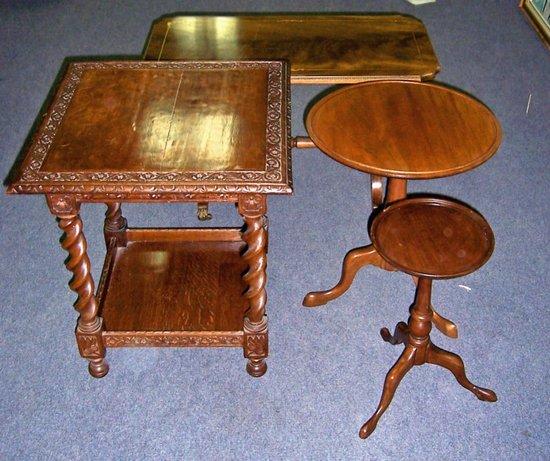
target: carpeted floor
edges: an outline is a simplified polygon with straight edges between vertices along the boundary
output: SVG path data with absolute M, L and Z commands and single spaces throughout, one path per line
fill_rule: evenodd
M 472 172 L 441 180 L 413 182 L 411 191 L 433 191 L 457 197 L 480 210 L 492 225 L 497 239 L 493 258 L 474 275 L 435 284 L 434 303 L 460 326 L 460 338 L 456 342 L 434 333 L 436 343 L 463 355 L 471 381 L 496 390 L 500 400 L 494 404 L 480 402 L 443 369 L 428 366 L 415 368 L 403 381 L 376 432 L 365 442 L 356 433 L 377 405 L 385 374 L 400 350 L 381 341 L 378 330 L 403 318 L 414 289 L 406 275 L 367 269 L 359 274 L 350 292 L 321 310 L 302 309 L 300 300 L 308 290 L 325 288 L 337 280 L 344 252 L 367 241 L 366 221 L 369 205 L 366 176 L 335 163 L 314 149 L 294 152 L 295 196 L 270 199 L 269 307 L 270 352 L 268 373 L 261 379 L 251 379 L 244 371 L 245 362 L 239 349 L 125 349 L 108 351 L 111 373 L 101 381 L 91 378 L 75 347 L 73 331 L 77 314 L 70 308 L 76 296 L 68 290 L 58 229 L 42 197 L 0 195 L 0 458 L 24 460 L 65 459 L 475 459 L 550 459 L 548 270 L 549 266 L 549 138 L 550 55 L 517 8 L 517 0 L 442 0 L 417 8 L 402 0 L 358 1 L 119 1 L 12 0 L 0 2 L 0 172 L 6 177 L 65 56 L 140 55 L 151 21 L 173 11 L 398 11 L 415 15 L 425 22 L 442 66 L 438 79 L 469 91 L 492 108 L 503 125 L 504 139 L 498 155 Z M 196 225 L 193 207 L 181 205 L 125 206 L 125 214 L 132 225 Z M 103 206 L 87 205 L 82 210 L 96 280 L 103 258 L 102 228 Z M 322 87 L 293 87 L 293 134 L 304 134 L 302 115 L 307 103 Z M 232 206 L 215 205 L 213 225 L 240 223 Z

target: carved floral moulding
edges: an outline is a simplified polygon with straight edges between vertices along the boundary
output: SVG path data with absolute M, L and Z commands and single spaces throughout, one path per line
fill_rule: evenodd
M 137 331 L 103 331 L 103 338 L 106 347 L 241 347 L 243 344 L 243 333 L 239 331 L 223 332 L 201 332 L 179 331 L 154 331 L 149 332 Z
M 199 186 L 192 188 L 188 186 L 182 187 L 168 186 L 162 187 L 147 185 L 134 186 L 120 185 L 98 185 L 94 187 L 87 185 L 18 185 L 8 188 L 8 193 L 40 194 L 55 195 L 72 195 L 76 202 L 132 201 L 137 202 L 186 202 L 206 201 L 211 202 L 237 202 L 239 195 L 246 194 L 286 194 L 291 193 L 292 189 L 285 185 L 252 184 L 246 185 Z
M 232 195 L 221 200 L 234 200 L 235 194 L 244 193 L 288 194 L 292 192 L 292 178 L 290 154 L 290 83 L 287 63 L 280 61 L 170 62 L 132 61 L 122 62 L 91 62 L 71 63 L 47 112 L 28 149 L 22 166 L 15 180 L 8 184 L 7 193 L 50 194 L 78 194 L 81 201 L 106 200 L 129 200 L 144 201 L 167 200 L 193 200 L 197 194 Z M 184 70 L 217 69 L 266 69 L 268 76 L 266 135 L 266 158 L 264 170 L 260 171 L 141 171 L 121 172 L 96 171 L 53 172 L 41 170 L 69 105 L 84 72 L 89 69 L 110 69 L 180 69 Z

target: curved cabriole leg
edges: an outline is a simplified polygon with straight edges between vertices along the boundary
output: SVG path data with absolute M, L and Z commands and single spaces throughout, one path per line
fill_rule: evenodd
M 350 287 L 358 271 L 363 267 L 367 265 L 373 265 L 389 271 L 396 270 L 378 254 L 373 245 L 366 246 L 353 249 L 346 254 L 343 263 L 340 281 L 332 288 L 328 290 L 308 293 L 304 298 L 302 304 L 307 307 L 314 307 L 323 305 L 330 301 L 335 299 L 345 293 Z M 384 198 L 383 192 L 382 177 L 371 174 L 371 188 L 373 209 L 379 206 L 384 202 L 389 203 L 406 197 L 407 191 L 407 180 L 398 178 L 388 178 L 386 186 L 386 193 Z
M 479 387 L 470 382 L 466 376 L 464 364 L 460 356 L 451 352 L 442 349 L 431 343 L 429 344 L 426 362 L 440 366 L 445 368 L 452 372 L 458 382 L 465 388 L 472 392 L 479 400 L 493 402 L 497 401 L 497 397 L 494 391 Z
M 121 204 L 117 202 L 107 203 L 106 202 L 107 210 L 105 214 L 104 229 L 104 237 L 108 247 L 111 239 L 115 238 L 118 246 L 126 246 L 126 237 L 127 221 L 122 214 L 121 208 Z
M 403 344 L 407 344 L 409 329 L 408 325 L 404 322 L 399 322 L 396 326 L 393 335 L 390 332 L 386 327 L 382 328 L 380 332 L 383 340 L 393 345 Z
M 244 322 L 244 354 L 248 361 L 246 369 L 249 374 L 254 377 L 259 377 L 266 373 L 267 367 L 265 360 L 268 354 L 268 340 L 267 319 L 265 313 L 265 308 L 267 297 L 265 288 L 266 282 L 266 272 L 267 258 L 266 254 L 267 234 L 265 227 L 266 200 L 264 196 L 259 194 L 244 195 L 239 198 L 238 209 L 246 224 L 246 228 L 242 236 L 247 245 L 243 258 L 248 264 L 248 271 L 244 274 L 243 279 L 248 286 L 245 296 L 249 301 L 249 305 Z
M 379 255 L 373 245 L 356 248 L 347 253 L 343 261 L 341 277 L 338 283 L 332 288 L 328 290 L 308 293 L 304 298 L 302 304 L 307 307 L 314 307 L 323 305 L 332 300 L 336 299 L 347 291 L 351 285 L 358 271 L 366 265 L 374 265 L 389 270 L 393 270 Z
M 79 295 L 74 305 L 80 315 L 76 326 L 76 337 L 81 356 L 89 361 L 89 371 L 92 376 L 98 378 L 105 376 L 109 369 L 108 365 L 105 360 L 105 348 L 102 337 L 102 319 L 97 315 L 98 309 L 94 293 L 94 282 L 90 272 L 90 262 L 87 252 L 87 244 L 82 230 L 83 226 L 79 214 L 79 205 L 72 196 L 47 196 L 48 204 L 52 213 L 57 216 L 60 229 L 64 232 L 61 242 L 62 247 L 67 251 L 69 255 L 65 263 L 68 270 L 72 272 L 73 276 L 69 284 L 70 289 Z
M 420 278 L 417 285 L 416 296 L 407 325 L 402 322 L 398 323 L 393 337 L 386 328 L 381 331 L 383 339 L 393 344 L 404 342 L 406 345 L 403 353 L 387 375 L 381 400 L 375 413 L 362 427 L 359 434 L 361 438 L 366 438 L 374 431 L 381 416 L 387 408 L 401 379 L 412 366 L 427 363 L 438 365 L 450 370 L 461 385 L 472 392 L 481 400 L 493 402 L 497 400 L 496 394 L 491 390 L 477 387 L 467 379 L 462 359 L 458 355 L 439 348 L 432 343 L 430 339 L 433 311 L 431 307 L 431 301 L 432 279 Z M 407 332 L 408 336 L 404 337 Z
M 437 311 L 433 310 L 432 306 L 433 314 L 433 323 L 437 329 L 445 335 L 449 337 L 454 339 L 458 338 L 458 328 L 455 323 L 439 314 Z
M 375 430 L 379 420 L 390 404 L 397 388 L 400 382 L 405 375 L 413 366 L 415 362 L 415 358 L 416 348 L 407 346 L 404 350 L 399 358 L 387 374 L 385 379 L 383 391 L 379 404 L 375 412 L 371 417 L 361 428 L 359 432 L 360 438 L 365 439 Z

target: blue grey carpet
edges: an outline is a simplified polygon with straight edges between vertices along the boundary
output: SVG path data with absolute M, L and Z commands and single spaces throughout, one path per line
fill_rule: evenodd
M 140 55 L 151 21 L 173 11 L 397 11 L 413 14 L 425 22 L 443 69 L 437 79 L 470 92 L 492 108 L 503 125 L 504 141 L 496 157 L 473 171 L 442 180 L 412 182 L 411 191 L 434 191 L 459 198 L 480 210 L 493 226 L 497 245 L 492 259 L 479 271 L 465 278 L 435 283 L 434 304 L 460 326 L 460 340 L 451 340 L 434 333 L 436 343 L 463 355 L 471 381 L 496 390 L 500 400 L 494 404 L 481 402 L 457 384 L 449 372 L 431 366 L 417 367 L 402 381 L 391 406 L 370 439 L 361 442 L 356 433 L 378 404 L 384 376 L 401 350 L 380 341 L 379 329 L 403 319 L 413 296 L 413 287 L 406 275 L 365 268 L 347 294 L 321 310 L 302 309 L 301 299 L 307 291 L 327 287 L 337 280 L 345 251 L 367 241 L 366 219 L 370 208 L 366 176 L 341 166 L 313 149 L 294 152 L 295 196 L 270 199 L 269 301 L 270 341 L 269 371 L 261 380 L 248 377 L 240 349 L 109 349 L 110 375 L 100 380 L 91 378 L 77 352 L 73 335 L 76 315 L 71 306 L 75 297 L 68 289 L 58 229 L 42 197 L 0 195 L 0 458 L 21 460 L 66 459 L 468 459 L 550 459 L 548 270 L 549 266 L 549 140 L 550 55 L 517 8 L 517 0 L 442 0 L 416 8 L 403 0 L 353 1 L 112 1 L 2 1 L 0 7 L 0 171 L 5 178 L 65 57 L 89 55 Z M 192 205 L 132 205 L 124 208 L 131 225 L 168 226 L 196 225 Z M 103 206 L 89 204 L 82 209 L 96 280 L 103 258 L 102 228 Z M 293 87 L 293 134 L 303 134 L 302 114 L 307 103 L 322 87 Z M 231 206 L 215 205 L 213 225 L 241 222 Z

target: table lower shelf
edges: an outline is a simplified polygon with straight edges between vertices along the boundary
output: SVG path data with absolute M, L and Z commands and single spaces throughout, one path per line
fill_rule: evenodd
M 106 347 L 239 347 L 243 345 L 243 322 L 248 303 L 244 295 L 246 286 L 241 277 L 248 266 L 241 256 L 244 246 L 239 229 L 127 229 L 126 234 L 127 246 L 117 246 L 115 238 L 110 242 L 97 295 L 99 306 L 99 314 L 103 319 L 103 339 Z

